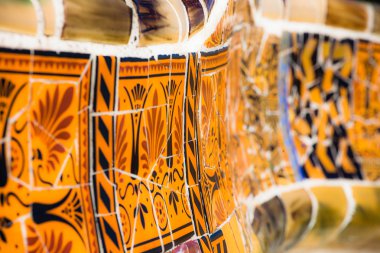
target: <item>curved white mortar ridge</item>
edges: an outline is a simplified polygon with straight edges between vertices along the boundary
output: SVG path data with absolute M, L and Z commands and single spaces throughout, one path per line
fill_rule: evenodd
M 310 187 L 305 187 L 304 189 L 305 191 L 308 195 L 311 201 L 311 217 L 308 225 L 307 228 L 300 237 L 298 241 L 302 241 L 308 234 L 313 228 L 315 225 L 316 224 L 319 210 L 319 205 L 318 201 L 316 197 L 311 190 Z
M 125 0 L 126 5 L 131 8 L 132 12 L 132 18 L 131 31 L 129 40 L 128 44 L 132 46 L 137 46 L 139 42 L 139 21 L 137 12 L 136 7 L 132 1 L 133 0 Z
M 375 22 L 375 14 L 374 5 L 369 3 L 368 2 L 365 6 L 367 10 L 368 19 L 367 20 L 367 27 L 366 32 L 369 32 L 373 30 Z
M 316 187 L 329 187 L 334 186 L 343 187 L 347 186 L 348 187 L 358 186 L 375 187 L 380 187 L 380 181 L 373 182 L 369 181 L 358 180 L 344 179 L 305 179 L 305 180 L 288 185 L 280 185 L 273 187 L 269 188 L 268 190 L 264 191 L 253 197 L 253 201 L 255 202 L 255 205 L 260 205 L 266 202 L 276 196 L 286 193 L 302 189 Z M 246 199 L 242 202 L 244 203 L 248 202 Z
M 63 32 L 64 22 L 64 7 L 63 0 L 53 0 L 54 11 L 55 21 L 54 33 L 53 37 L 58 40 L 61 36 Z
M 37 21 L 37 28 L 36 35 L 37 37 L 41 37 L 44 35 L 45 25 L 46 25 L 45 22 L 43 13 L 41 5 L 39 0 L 31 0 L 31 2 L 34 8 Z
M 356 208 L 356 202 L 354 198 L 351 186 L 347 184 L 345 184 L 344 183 L 343 188 L 347 201 L 347 209 L 345 217 L 339 227 L 337 231 L 337 236 L 349 225 L 355 212 Z
M 0 47 L 6 47 L 16 49 L 21 49 L 42 50 L 60 52 L 68 52 L 90 54 L 105 55 L 123 57 L 138 57 L 143 58 L 165 54 L 185 54 L 191 52 L 198 52 L 204 49 L 203 44 L 212 34 L 216 29 L 219 22 L 223 16 L 227 8 L 228 0 L 222 0 L 216 1 L 210 14 L 208 20 L 203 29 L 184 42 L 172 44 L 164 44 L 142 47 L 137 47 L 133 44 L 123 45 L 112 45 L 99 43 L 62 40 L 58 37 L 62 31 L 63 23 L 61 19 L 63 16 L 63 9 L 59 10 L 62 7 L 61 0 L 54 1 L 58 16 L 56 23 L 56 35 L 51 37 L 39 36 L 32 36 L 19 34 L 10 32 L 0 31 Z M 132 25 L 132 37 L 136 34 L 137 25 Z M 133 20 L 136 20 L 136 15 L 134 13 Z M 57 10 L 57 6 L 61 7 Z
M 339 39 L 353 39 L 368 40 L 376 43 L 380 43 L 380 35 L 375 34 L 368 31 L 356 31 L 343 28 L 328 26 L 324 24 L 309 23 L 303 22 L 293 22 L 285 20 L 273 20 L 263 17 L 260 15 L 255 15 L 255 22 L 256 26 L 261 27 L 269 33 L 277 36 L 281 36 L 283 32 L 309 33 L 313 33 L 317 34 L 326 35 Z

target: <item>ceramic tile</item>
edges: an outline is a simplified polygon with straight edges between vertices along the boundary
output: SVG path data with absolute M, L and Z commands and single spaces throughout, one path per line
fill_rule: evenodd
M 165 118 L 164 107 L 162 107 L 135 113 L 120 115 L 116 116 L 116 140 L 115 153 L 116 157 L 115 166 L 117 168 L 143 178 L 152 178 L 154 172 L 165 170 L 164 165 L 165 149 L 167 144 L 165 141 L 167 140 L 164 126 Z M 156 125 L 158 121 L 162 125 Z M 161 137 L 159 139 L 154 137 Z
M 205 20 L 205 15 L 203 7 L 199 0 L 182 0 L 183 3 L 186 9 L 189 20 L 189 36 L 190 36 L 196 32 L 203 28 Z
M 214 6 L 215 0 L 205 0 L 205 3 L 208 11 L 210 12 L 211 11 L 213 6 Z
M 285 231 L 286 216 L 283 201 L 279 197 L 275 197 L 261 205 L 265 211 L 268 216 L 268 220 L 271 225 L 270 233 L 268 238 L 269 242 L 269 251 L 273 250 L 279 247 L 283 243 Z
M 343 187 L 314 187 L 310 189 L 318 202 L 318 211 L 315 223 L 311 231 L 307 233 L 305 237 L 300 244 L 306 247 L 318 246 L 323 242 L 325 245 L 335 239 L 341 224 L 344 220 L 346 215 L 349 204 L 345 193 Z
M 242 234 L 240 229 L 239 226 L 240 225 L 235 215 L 232 215 L 232 216 L 229 222 L 222 227 L 223 234 L 225 238 L 226 244 L 228 250 L 225 251 L 230 252 L 237 251 L 240 252 L 246 252 L 244 246 L 241 235 Z
M 35 227 L 39 234 L 43 245 L 52 250 L 56 247 L 59 248 L 58 241 L 66 237 L 66 247 L 72 247 L 72 250 L 88 251 L 88 239 L 86 234 L 85 217 L 84 211 L 86 206 L 81 196 L 81 189 L 75 188 L 76 189 L 57 190 L 47 198 L 46 193 L 42 191 L 34 193 L 34 202 L 31 206 L 31 216 L 34 223 L 36 224 Z M 44 196 L 42 200 L 41 196 Z
M 93 66 L 98 70 L 95 75 L 95 84 L 93 98 L 93 110 L 95 113 L 102 112 L 111 112 L 115 110 L 116 102 L 116 98 L 117 70 L 118 62 L 116 57 L 102 56 L 97 56 Z
M 260 8 L 263 14 L 262 15 L 267 18 L 274 19 L 282 19 L 284 15 L 284 2 L 279 0 L 268 0 L 270 1 L 266 1 L 260 2 Z
M 5 132 L 9 123 L 9 119 L 12 118 L 26 108 L 29 102 L 30 96 L 29 77 L 29 73 L 31 66 L 30 50 L 21 50 L 23 51 L 2 49 L 0 58 L 1 88 L 2 92 L 1 101 L 0 119 L 1 123 L 0 128 L 0 132 Z M 25 99 L 24 102 L 20 99 L 21 97 Z
M 222 45 L 223 44 L 223 40 L 224 22 L 226 18 L 224 15 L 219 21 L 219 22 L 212 35 L 208 38 L 206 42 L 204 43 L 206 47 L 210 48 Z
M 64 181 L 64 184 L 74 185 L 79 183 L 79 177 L 77 173 L 77 162 L 73 151 L 75 139 L 77 116 L 73 108 L 77 107 L 74 102 L 74 87 L 61 85 L 43 85 L 43 88 L 37 84 L 32 84 L 33 93 L 32 98 L 35 102 L 31 106 L 29 110 L 28 124 L 30 124 L 31 152 L 31 156 L 34 175 L 34 183 L 36 186 L 49 185 L 53 186 Z M 63 171 L 69 169 L 74 172 L 69 180 Z M 55 121 L 49 121 L 50 119 Z
M 298 190 L 285 193 L 281 194 L 281 198 L 283 202 L 285 207 L 286 217 L 286 223 L 285 236 L 284 247 L 285 249 L 293 247 L 297 243 L 302 239 L 302 237 L 306 232 L 310 223 L 312 214 L 312 201 L 308 193 L 304 190 Z
M 115 185 L 116 197 L 118 205 L 119 215 L 119 220 L 121 228 L 121 233 L 123 240 L 123 245 L 127 250 L 131 248 L 133 244 L 135 231 L 135 220 L 136 212 L 135 208 L 139 200 L 139 187 L 141 181 L 134 178 L 122 171 L 118 170 L 119 171 L 115 171 Z
M 350 124 L 350 114 L 352 98 L 350 83 L 352 82 L 352 63 L 355 41 L 345 39 L 339 40 L 315 34 L 300 34 L 290 37 L 294 52 L 284 60 L 284 64 L 288 64 L 289 72 L 285 72 L 292 81 L 287 88 L 288 100 L 293 102 L 288 104 L 287 115 L 292 133 L 294 146 L 289 148 L 297 153 L 301 176 L 307 177 L 322 178 L 326 177 L 333 178 L 341 177 L 352 178 L 362 178 L 359 162 L 352 149 L 352 144 L 348 141 L 347 128 Z M 307 55 L 308 61 L 299 59 L 300 54 Z M 304 41 L 301 46 L 298 41 Z
M 365 178 L 369 180 L 377 180 L 378 176 L 378 169 L 380 165 L 377 157 L 379 156 L 378 140 L 379 136 L 376 131 L 378 128 L 380 122 L 378 113 L 379 103 L 377 98 L 379 81 L 375 73 L 378 71 L 377 64 L 380 60 L 379 56 L 379 44 L 371 43 L 364 41 L 358 42 L 357 65 L 355 76 L 356 77 L 353 83 L 353 107 L 353 126 L 349 127 L 347 131 L 350 141 L 352 144 L 352 151 L 361 159 L 361 170 Z
M 89 58 L 89 54 L 65 53 L 57 53 L 49 51 L 34 51 L 33 56 L 33 63 L 31 71 L 32 71 L 30 78 L 33 80 L 43 81 L 47 83 L 55 81 L 58 82 L 64 82 L 75 83 L 79 81 L 88 63 Z
M 326 19 L 325 23 L 328 25 L 342 27 L 347 29 L 364 31 L 367 26 L 367 20 L 369 15 L 367 12 L 366 6 L 364 3 L 356 2 L 347 2 L 340 0 L 329 0 L 327 6 L 327 12 Z
M 1 154 L 0 185 L 4 187 L 7 183 L 9 176 L 13 176 L 29 184 L 29 150 L 27 147 L 27 143 L 29 131 L 28 116 L 26 111 L 29 106 L 30 94 L 30 87 L 28 82 L 29 78 L 28 75 L 31 65 L 30 56 L 30 52 L 26 50 L 22 51 L 7 50 L 3 49 L 1 52 L 0 70 L 2 95 L 0 97 L 0 130 L 2 134 Z M 10 160 L 6 157 L 8 149 L 11 153 Z
M 31 125 L 27 122 L 29 122 L 29 115 L 26 110 L 9 125 L 10 136 L 12 141 L 5 146 L 5 148 L 10 148 L 11 153 L 10 176 L 14 178 L 27 185 L 33 185 L 31 173 L 29 169 L 31 166 L 31 161 L 32 153 L 28 145 L 28 138 L 30 137 L 31 129 Z
M 250 3 L 249 0 L 244 0 L 236 2 L 236 13 L 239 13 L 239 15 L 235 15 L 236 21 L 236 23 L 252 24 L 253 22 L 253 6 L 255 5 L 254 1 Z M 252 7 L 251 5 L 252 3 Z
M 173 234 L 172 223 L 169 217 L 169 212 L 170 206 L 167 202 L 165 198 L 165 193 L 164 187 L 156 186 L 152 186 L 156 189 L 155 190 L 152 194 L 155 216 L 156 216 L 157 224 L 158 224 L 162 239 L 162 243 L 164 246 L 164 250 L 166 251 L 172 249 L 174 246 L 174 239 Z
M 100 0 L 88 2 L 79 2 L 71 0 L 63 0 L 64 10 L 64 22 L 62 34 L 63 39 L 71 40 L 90 41 L 115 44 L 124 44 L 129 42 L 132 26 L 132 9 L 123 2 L 115 0 Z
M 208 231 L 207 219 L 206 214 L 204 208 L 204 202 L 203 193 L 201 190 L 200 185 L 195 185 L 190 187 L 188 191 L 189 193 L 188 197 L 190 205 L 190 209 L 192 212 L 192 216 L 195 221 L 196 219 L 196 222 L 194 222 L 194 231 L 197 236 L 201 236 L 206 234 L 209 230 Z
M 223 234 L 223 230 L 216 230 L 210 237 L 210 239 L 212 247 L 212 252 L 228 252 L 228 250 L 225 235 Z
M 25 244 L 21 243 L 24 239 L 23 238 L 22 229 L 26 226 L 20 223 L 14 224 L 10 227 L 9 225 L 11 221 L 6 218 L 2 218 L 2 224 L 6 224 L 2 226 L 8 228 L 9 226 L 7 233 L 8 235 L 12 235 L 13 236 L 8 236 L 3 234 L 3 238 L 5 238 L 6 242 L 7 243 L 2 243 L 0 246 L 0 250 L 3 251 L 8 252 L 12 251 L 13 252 L 24 252 L 26 251 Z
M 75 85 L 62 83 L 58 84 L 50 84 L 32 83 L 32 99 L 33 101 L 29 109 L 30 115 L 30 123 L 36 127 L 33 128 L 39 128 L 49 136 L 64 147 L 65 149 L 69 149 L 73 147 L 76 137 L 73 133 L 77 132 L 78 118 L 77 109 L 78 111 L 78 90 Z
M 121 58 L 120 60 L 118 89 L 118 110 L 121 111 L 136 110 L 141 109 L 145 107 L 147 91 L 150 86 L 148 80 L 149 66 L 148 59 L 130 58 Z
M 352 189 L 352 195 L 355 201 L 355 212 L 353 213 L 351 221 L 349 223 L 340 234 L 337 240 L 337 245 L 347 245 L 348 242 L 353 243 L 353 248 L 359 250 L 363 247 L 366 247 L 372 250 L 378 248 L 379 244 L 378 240 L 379 232 L 380 232 L 376 225 L 380 222 L 377 212 L 378 208 L 379 187 L 358 186 L 354 186 Z
M 37 20 L 37 14 L 33 5 L 32 1 L 18 1 L 6 0 L 1 2 L 0 7 L 2 10 L 2 14 L 0 20 L 0 29 L 4 31 L 14 32 L 23 34 L 36 35 L 38 27 Z M 23 18 L 17 18 L 18 15 Z M 18 13 L 17 15 L 13 15 L 16 13 Z
M 116 252 L 121 251 L 123 251 L 123 245 L 122 238 L 120 235 L 118 220 L 118 219 L 117 215 L 113 214 L 112 214 L 104 216 L 100 216 L 96 218 L 96 222 L 100 225 L 98 225 L 102 232 L 101 237 L 102 235 L 102 243 L 104 243 L 100 246 L 110 251 Z
M 50 36 L 55 35 L 56 31 L 56 22 L 57 16 L 56 18 L 55 8 L 53 0 L 39 0 L 40 5 L 43 13 L 44 29 L 44 34 L 48 36 Z
M 380 30 L 380 19 L 378 14 L 380 13 L 380 7 L 377 5 L 373 6 L 373 8 L 375 13 L 375 17 L 373 23 L 373 32 L 377 34 L 379 34 Z
M 93 142 L 91 146 L 93 154 L 92 155 L 92 171 L 96 173 L 99 172 L 106 172 L 110 169 L 114 167 L 115 162 L 114 153 L 114 147 L 115 137 L 112 133 L 114 130 L 114 117 L 107 115 L 97 116 L 91 118 L 93 126 L 97 127 L 93 131 L 92 138 Z
M 205 235 L 203 236 L 198 239 L 198 243 L 200 247 L 202 252 L 206 252 L 207 253 L 212 252 L 212 247 L 210 237 L 211 236 Z
M 135 1 L 136 9 L 139 20 L 140 39 L 139 42 L 140 45 L 149 45 L 163 43 L 174 43 L 182 40 L 182 38 L 188 34 L 188 28 L 185 24 L 185 20 L 181 20 L 177 18 L 177 15 L 187 18 L 186 10 L 184 9 L 181 1 L 170 1 L 162 0 L 151 2 L 153 1 Z M 180 33 L 181 29 L 183 33 Z
M 253 48 L 251 55 L 247 57 L 249 64 L 244 73 L 243 77 L 245 89 L 243 96 L 244 102 L 249 105 L 244 107 L 244 126 L 247 129 L 245 135 L 250 135 L 252 140 L 252 149 L 254 149 L 256 154 L 254 163 L 257 177 L 262 179 L 262 187 L 267 188 L 275 184 L 288 184 L 294 182 L 294 177 L 284 145 L 283 138 L 280 128 L 280 115 L 278 101 L 278 89 L 277 82 L 278 78 L 275 70 L 278 68 L 278 62 L 276 57 L 279 51 L 279 39 L 275 36 L 270 36 L 265 39 L 261 35 L 260 31 L 256 31 L 256 38 L 261 41 L 258 48 Z
M 157 221 L 154 215 L 154 208 L 153 203 L 150 192 L 150 186 L 142 181 L 139 185 L 139 194 L 138 201 L 134 209 L 134 238 L 132 246 L 133 251 L 139 252 L 150 251 L 154 252 L 158 251 L 161 252 L 163 247 L 162 242 L 162 238 Z
M 288 18 L 290 21 L 297 22 L 320 23 L 320 24 L 325 22 L 324 21 L 326 14 L 325 6 L 325 2 L 324 2 L 320 0 L 314 1 L 311 3 L 307 4 L 306 5 L 304 1 L 296 0 L 289 0 L 291 1 L 287 1 L 286 6 L 288 14 Z

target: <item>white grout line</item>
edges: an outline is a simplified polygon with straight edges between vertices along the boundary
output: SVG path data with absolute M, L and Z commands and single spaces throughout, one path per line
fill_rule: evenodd
M 133 114 L 143 112 L 154 109 L 158 109 L 164 107 L 165 107 L 169 104 L 161 104 L 163 105 L 158 105 L 149 107 L 145 107 L 140 109 L 136 109 L 117 111 L 113 111 L 95 112 L 91 113 L 92 118 L 93 117 L 102 116 L 117 116 L 129 114 Z
M 96 152 L 94 145 L 94 141 L 93 134 L 94 129 L 93 120 L 91 116 L 92 108 L 88 113 L 88 142 L 89 146 L 88 151 L 89 167 L 88 165 L 89 171 L 89 184 L 92 185 L 93 183 L 93 170 L 95 170 L 96 163 L 93 156 L 94 152 Z M 96 69 L 97 59 L 95 55 L 91 55 L 89 60 L 92 65 L 90 81 L 89 88 L 89 104 L 92 105 L 94 104 L 94 92 L 96 92 L 95 85 L 96 87 Z M 102 248 L 103 243 L 101 234 L 100 236 L 101 230 L 98 220 L 94 218 L 95 229 L 97 236 L 97 245 L 101 253 L 105 252 L 104 251 L 103 246 Z M 90 191 L 92 207 L 93 212 L 96 213 L 97 209 L 95 201 L 96 200 L 95 196 L 95 191 L 94 187 L 90 187 Z
M 44 36 L 44 32 L 46 24 L 45 23 L 44 16 L 40 1 L 38 0 L 31 0 L 31 2 L 35 10 L 35 13 L 37 21 L 37 28 L 36 37 L 40 37 Z
M 183 40 L 185 40 L 188 38 L 189 30 L 185 31 L 183 31 L 183 28 L 188 29 L 190 24 L 189 25 L 189 21 L 186 9 L 182 2 L 176 2 L 177 4 L 176 3 L 177 6 L 175 7 L 171 1 L 166 0 L 167 6 L 168 4 L 176 16 L 178 27 L 178 38 L 177 43 L 179 43 Z M 182 10 L 182 14 L 186 15 L 185 16 L 185 22 L 186 24 L 184 25 L 180 16 L 181 13 L 176 12 L 176 8 L 180 7 L 177 5 L 180 5 Z M 184 38 L 182 37 L 184 34 Z
M 356 209 L 356 203 L 353 194 L 351 186 L 348 184 L 343 184 L 343 189 L 346 197 L 347 203 L 347 208 L 346 215 L 344 219 L 340 225 L 337 231 L 337 235 L 338 235 L 348 226 L 351 221 Z
M 28 124 L 27 129 L 27 137 L 30 141 L 27 142 L 28 157 L 28 161 L 29 161 L 27 165 L 28 166 L 29 178 L 29 185 L 33 187 L 35 179 L 34 178 L 33 159 L 32 160 L 33 155 L 33 151 L 32 138 L 32 133 L 31 126 L 32 125 Z M 30 80 L 33 72 L 33 68 L 34 64 L 33 65 L 34 57 L 34 51 L 31 52 L 30 63 L 29 76 L 28 80 L 31 84 Z M 32 104 L 32 99 L 33 89 L 33 85 L 29 85 L 28 90 L 29 88 L 28 95 L 28 106 L 29 108 Z M 31 122 L 31 113 L 27 113 L 27 120 Z
M 306 187 L 304 188 L 309 197 L 311 201 L 312 207 L 311 218 L 308 225 L 301 238 L 300 237 L 300 241 L 312 230 L 316 223 L 318 215 L 319 209 L 319 205 L 318 201 L 316 197 L 313 193 L 310 188 Z
M 63 32 L 64 22 L 64 5 L 63 0 L 52 0 L 53 2 L 54 10 L 55 22 L 55 26 L 54 33 L 53 37 L 58 40 L 61 36 Z
M 25 253 L 26 253 L 30 252 L 28 250 L 28 242 L 27 237 L 28 239 L 26 226 L 25 222 L 26 218 L 28 218 L 30 217 L 30 213 L 29 215 L 20 217 L 19 220 L 20 224 L 20 228 L 23 242 L 25 250 Z
M 158 218 L 155 206 L 154 205 L 152 194 L 153 193 L 149 190 L 151 186 L 150 181 L 147 181 L 147 185 L 149 196 L 150 201 L 152 206 L 153 214 L 155 220 L 156 226 L 157 231 L 159 236 L 161 247 L 162 252 L 164 252 L 165 251 L 164 246 L 164 244 L 162 236 L 160 226 L 159 228 Z M 170 231 L 171 235 L 171 239 L 172 237 L 172 231 Z M 170 223 L 169 219 L 168 218 L 168 223 Z
M 128 252 L 127 249 L 124 237 L 123 229 L 121 220 L 120 211 L 118 200 L 117 183 L 115 183 L 115 187 L 113 187 L 113 192 L 115 204 L 116 213 L 116 217 L 118 222 L 118 225 L 120 232 L 124 252 Z M 119 84 L 119 78 L 117 78 L 115 86 L 116 91 L 115 92 L 115 109 L 118 110 L 118 106 L 119 90 L 118 88 Z M 116 135 L 117 123 L 116 116 L 113 120 L 114 128 L 114 134 L 113 138 L 114 140 L 114 147 L 112 148 L 116 149 Z M 120 58 L 117 58 L 117 72 L 116 76 L 119 77 L 119 74 Z M 115 179 L 115 174 L 112 170 L 113 176 Z M 116 159 L 113 159 L 115 164 Z M 117 152 L 113 152 L 114 154 Z M 114 182 L 116 181 L 114 178 Z
M 78 82 L 77 81 L 67 80 L 56 80 L 52 79 L 36 78 L 31 77 L 29 80 L 30 80 L 30 83 L 34 83 L 49 84 L 71 84 L 77 86 L 78 86 Z
M 204 26 L 207 22 L 209 13 L 208 12 L 207 5 L 206 7 L 206 2 L 203 0 L 199 0 L 199 2 L 201 5 L 203 10 L 204 16 Z
M 112 216 L 117 214 L 117 212 L 110 212 L 108 213 L 95 213 L 95 218 L 103 217 Z
M 365 6 L 367 10 L 368 17 L 367 22 L 367 27 L 366 32 L 367 32 L 371 33 L 369 32 L 373 31 L 375 19 L 375 15 L 374 4 L 368 3 L 366 3 Z
M 61 167 L 56 177 L 56 179 L 53 185 L 54 188 L 58 186 L 61 176 L 63 176 L 63 172 L 65 171 L 66 167 L 67 164 L 70 158 L 71 157 L 72 157 L 71 153 L 74 147 L 73 145 L 68 151 L 63 145 L 62 145 L 67 153 L 66 152 L 66 157 L 63 162 Z M 59 146 L 61 144 L 57 142 Z M 75 180 L 75 175 L 73 175 L 74 177 Z
M 134 46 L 138 45 L 139 41 L 139 23 L 138 14 L 136 8 L 136 7 L 133 2 L 133 0 L 125 0 L 127 6 L 129 6 L 132 10 L 131 30 L 130 37 L 128 44 Z

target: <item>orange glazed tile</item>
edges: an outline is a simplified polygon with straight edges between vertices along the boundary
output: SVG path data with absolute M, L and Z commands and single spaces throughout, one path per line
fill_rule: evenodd
M 86 67 L 89 61 L 89 55 L 84 54 L 64 53 L 56 53 L 45 51 L 35 51 L 33 55 L 33 61 L 31 77 L 33 79 L 57 80 L 61 81 L 78 82 Z
M 353 83 L 353 126 L 348 129 L 348 134 L 353 150 L 361 159 L 362 171 L 365 178 L 369 180 L 376 180 L 379 178 L 380 164 L 379 158 L 380 154 L 379 140 L 380 136 L 376 129 L 380 127 L 379 112 L 380 107 L 379 98 L 379 89 L 380 81 L 377 74 L 379 70 L 378 64 L 380 63 L 380 44 L 361 41 L 358 44 L 356 77 Z
M 226 242 L 228 250 L 228 252 L 247 252 L 243 241 L 242 238 L 242 233 L 239 222 L 237 218 L 236 214 L 233 214 L 229 221 L 222 228 L 223 234 L 225 237 Z
M 33 83 L 32 86 L 33 93 L 32 97 L 33 101 L 29 111 L 30 115 L 30 120 L 32 131 L 32 142 L 33 160 L 36 177 L 41 179 L 42 182 L 53 184 L 57 184 L 62 174 L 60 169 L 64 170 L 63 165 L 71 166 L 71 172 L 77 170 L 75 169 L 77 162 L 73 150 L 76 143 L 76 136 L 78 121 L 78 115 L 76 112 L 78 109 L 78 102 L 77 100 L 78 94 L 74 85 L 55 84 L 45 84 Z M 74 173 L 72 185 L 79 183 L 79 176 Z M 43 179 L 39 176 L 43 174 L 48 177 Z M 53 177 L 48 176 L 51 172 Z
M 1 100 L 2 105 L 0 109 L 0 131 L 4 132 L 9 121 L 9 119 L 13 117 L 24 108 L 28 105 L 30 99 L 29 88 L 29 75 L 32 64 L 29 50 L 16 51 L 4 49 L 0 49 L 0 73 L 1 77 L 0 81 L 0 85 L 2 93 Z M 25 99 L 17 99 L 21 97 Z
M 173 248 L 174 244 L 174 241 L 172 231 L 172 226 L 169 217 L 169 210 L 168 210 L 170 207 L 164 198 L 164 190 L 165 186 L 162 187 L 158 186 L 153 186 L 154 191 L 152 194 L 154 209 L 154 214 L 156 218 L 158 224 L 162 239 L 162 242 L 164 246 L 164 250 L 166 251 Z
M 6 243 L 1 243 L 0 246 L 0 251 L 5 252 L 26 252 L 25 245 L 22 243 L 24 239 L 23 236 L 24 236 L 22 232 L 22 225 L 20 224 L 14 224 L 11 228 L 10 226 L 8 233 L 10 236 L 5 237 L 6 239 Z M 4 218 L 2 218 L 1 222 L 9 222 L 11 221 Z
M 212 251 L 210 252 L 228 252 L 227 241 L 230 238 L 226 238 L 226 237 L 223 232 L 224 231 L 220 229 L 214 232 L 210 237 L 211 244 L 212 248 L 211 247 Z
M 182 194 L 182 193 L 170 188 L 163 188 L 161 192 L 165 201 L 166 205 L 168 209 L 168 215 L 169 221 L 171 225 L 171 230 L 174 244 L 178 245 L 188 240 L 193 236 L 194 232 L 192 217 L 187 195 Z
M 148 59 L 130 58 L 121 58 L 120 61 L 119 73 L 118 96 L 118 110 L 121 111 L 136 110 L 140 110 L 146 107 L 147 96 L 150 85 L 148 81 L 149 66 Z
M 33 221 L 36 225 L 34 227 L 40 236 L 41 243 L 52 250 L 56 247 L 58 240 L 66 240 L 68 245 L 74 250 L 85 251 L 89 250 L 88 245 L 88 238 L 86 234 L 86 229 L 84 209 L 86 205 L 81 198 L 81 189 L 77 187 L 72 189 L 58 190 L 54 190 L 51 195 L 46 193 L 51 190 L 46 191 L 34 192 L 34 202 L 31 207 L 31 214 Z M 61 205 L 57 205 L 58 202 Z
M 115 185 L 117 204 L 118 202 L 119 221 L 121 225 L 121 232 L 123 240 L 123 245 L 127 250 L 132 248 L 134 237 L 135 232 L 134 228 L 136 212 L 135 208 L 139 200 L 139 189 L 140 181 L 131 177 L 127 174 L 119 170 L 115 170 Z
M 200 188 L 200 185 L 196 185 L 189 187 L 189 193 L 188 197 L 190 205 L 190 209 L 192 213 L 193 220 L 197 220 L 194 223 L 194 231 L 197 236 L 201 236 L 207 233 L 208 233 L 207 217 L 204 208 L 204 203 L 203 194 Z
M 150 185 L 144 182 L 139 183 L 138 196 L 138 201 L 134 208 L 134 238 L 133 243 L 131 247 L 135 252 L 156 251 L 161 251 L 163 247 L 162 242 L 162 238 L 156 218 L 154 211 L 153 200 L 150 191 Z

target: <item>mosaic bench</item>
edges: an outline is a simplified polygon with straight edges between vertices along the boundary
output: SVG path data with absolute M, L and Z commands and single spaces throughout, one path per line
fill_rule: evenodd
M 156 0 L 99 0 L 85 1 L 63 0 L 2 0 L 0 7 L 0 252 L 264 252 L 379 252 L 380 245 L 380 7 L 374 3 L 343 0 L 302 1 L 298 0 Z

